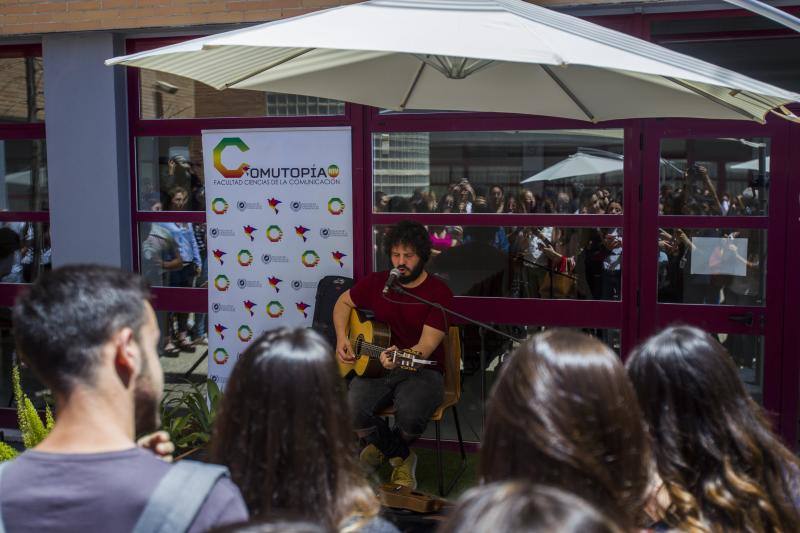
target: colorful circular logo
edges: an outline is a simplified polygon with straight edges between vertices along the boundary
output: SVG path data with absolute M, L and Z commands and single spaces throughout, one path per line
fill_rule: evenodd
M 220 215 L 224 214 L 228 211 L 229 205 L 225 199 L 220 197 L 212 199 L 211 206 L 212 210 L 215 214 Z
M 224 365 L 227 361 L 229 357 L 227 351 L 223 348 L 217 348 L 213 353 L 213 361 L 219 365 Z
M 273 318 L 277 318 L 281 316 L 284 312 L 284 308 L 282 304 L 278 301 L 270 301 L 266 307 L 266 311 L 269 317 Z
M 241 267 L 246 267 L 251 265 L 254 259 L 254 258 L 250 251 L 246 249 L 243 249 L 238 252 L 237 260 Z
M 252 330 L 248 325 L 243 325 L 238 328 L 237 333 L 239 340 L 243 342 L 247 342 L 251 340 L 253 336 Z
M 281 241 L 283 236 L 283 232 L 281 228 L 277 225 L 272 225 L 267 228 L 266 233 L 267 238 L 270 242 L 275 243 Z
M 301 257 L 301 261 L 304 266 L 308 268 L 312 268 L 317 266 L 320 261 L 319 255 L 313 250 L 308 250 L 303 253 Z
M 327 171 L 328 176 L 332 178 L 338 177 L 340 173 L 340 170 L 338 166 L 334 164 L 332 164 L 328 166 Z
M 329 200 L 328 205 L 328 210 L 330 214 L 335 215 L 340 215 L 344 212 L 345 208 L 345 204 L 339 197 L 334 197 Z
M 214 283 L 215 288 L 219 291 L 223 292 L 229 289 L 230 283 L 229 279 L 225 274 L 220 274 L 215 278 Z

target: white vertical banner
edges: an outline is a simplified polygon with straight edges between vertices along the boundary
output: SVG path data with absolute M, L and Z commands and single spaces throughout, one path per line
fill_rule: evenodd
M 209 278 L 208 298 L 209 302 L 209 376 L 223 388 L 236 361 L 251 341 L 265 331 L 284 326 L 311 326 L 317 283 L 325 275 L 353 276 L 353 246 L 351 132 L 349 127 L 243 130 L 209 130 L 202 133 L 207 211 Z

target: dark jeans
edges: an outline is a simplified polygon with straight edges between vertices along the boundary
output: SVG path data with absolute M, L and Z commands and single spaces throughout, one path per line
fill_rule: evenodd
M 387 458 L 400 457 L 404 459 L 409 455 L 408 445 L 422 434 L 432 414 L 443 403 L 443 376 L 440 372 L 429 369 L 420 369 L 415 372 L 399 369 L 394 369 L 381 378 L 366 378 L 356 377 L 351 381 L 348 397 L 356 431 L 366 443 L 375 445 Z M 396 409 L 394 430 L 390 428 L 385 419 L 374 414 L 393 404 Z

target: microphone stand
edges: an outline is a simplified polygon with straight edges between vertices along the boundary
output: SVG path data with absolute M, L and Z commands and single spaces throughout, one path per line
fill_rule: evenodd
M 478 326 L 478 330 L 480 339 L 480 388 L 482 423 L 485 427 L 485 371 L 486 367 L 485 340 L 485 331 L 490 331 L 507 339 L 518 344 L 524 342 L 524 339 L 519 339 L 511 335 L 501 331 L 493 327 L 488 324 L 474 319 L 452 310 L 438 303 L 426 299 L 410 292 L 397 283 L 393 283 L 390 288 L 395 292 L 405 295 L 422 303 L 437 309 L 445 313 L 456 317 L 474 325 Z

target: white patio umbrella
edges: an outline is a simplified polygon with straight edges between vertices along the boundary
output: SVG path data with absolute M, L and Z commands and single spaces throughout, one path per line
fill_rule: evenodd
M 730 168 L 734 170 L 752 170 L 756 171 L 759 170 L 759 159 L 756 158 L 751 160 L 731 165 Z M 770 155 L 765 157 L 766 170 L 769 170 L 770 166 Z
M 597 149 L 581 148 L 576 153 L 548 167 L 536 174 L 523 180 L 520 184 L 526 184 L 538 182 L 617 172 L 622 172 L 624 165 L 624 155 Z M 660 162 L 661 166 L 672 170 L 678 174 L 682 173 L 681 169 L 661 157 Z
M 583 151 L 579 151 L 533 175 L 523 180 L 520 184 L 525 184 L 537 182 L 609 173 L 622 171 L 624 164 L 623 156 L 611 153 L 600 155 Z
M 603 27 L 518 0 L 373 0 L 363 3 L 325 10 L 108 60 L 107 65 L 126 65 L 166 72 L 198 80 L 217 89 L 233 88 L 301 94 L 343 100 L 392 109 L 435 109 L 522 113 L 594 121 L 639 117 L 690 117 L 763 121 L 769 111 L 799 99 L 799 95 Z

